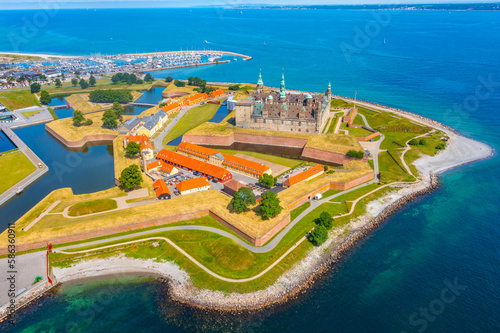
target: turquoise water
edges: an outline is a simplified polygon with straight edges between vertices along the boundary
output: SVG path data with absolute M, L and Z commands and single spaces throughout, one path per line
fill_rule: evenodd
M 136 10 L 59 11 L 28 43 L 18 45 L 18 51 L 71 54 L 118 53 L 164 50 L 211 48 L 243 53 L 255 57 L 251 61 L 164 72 L 152 72 L 157 78 L 171 75 L 179 79 L 195 75 L 210 81 L 255 82 L 261 68 L 265 84 L 279 86 L 281 67 L 285 68 L 287 88 L 320 91 L 331 81 L 334 93 L 366 99 L 398 107 L 430 117 L 454 127 L 464 134 L 485 142 L 498 149 L 498 133 L 500 126 L 500 71 L 500 14 L 493 12 L 392 12 L 387 24 L 380 25 L 364 44 L 356 43 L 356 29 L 376 28 L 374 15 L 382 12 L 358 11 L 262 11 L 246 10 L 240 16 L 237 11 L 209 9 L 177 10 Z M 500 320 L 498 311 L 500 285 L 498 205 L 498 178 L 499 160 L 497 155 L 492 158 L 450 171 L 440 176 L 441 185 L 438 190 L 407 205 L 364 240 L 304 295 L 284 306 L 249 315 L 224 316 L 187 309 L 169 302 L 164 287 L 154 282 L 121 277 L 116 280 L 67 284 L 51 298 L 21 314 L 17 327 L 2 327 L 11 332 L 66 331 L 73 321 L 82 332 L 193 331 L 305 332 L 310 331 L 374 332 L 499 332 Z M 8 32 L 22 34 L 23 16 L 30 18 L 35 12 L 12 12 L 0 12 L 0 44 L 9 52 Z M 444 294 L 448 303 L 439 300 L 447 282 L 456 280 L 460 288 L 455 295 Z M 480 83 L 489 78 L 494 82 L 485 90 Z M 123 288 L 105 296 L 109 286 Z M 356 47 L 356 53 L 342 52 L 349 45 Z M 420 311 L 430 307 L 432 311 L 425 317 Z

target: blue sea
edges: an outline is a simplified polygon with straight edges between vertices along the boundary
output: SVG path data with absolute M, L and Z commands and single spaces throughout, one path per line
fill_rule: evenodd
M 195 49 L 226 50 L 253 56 L 251 61 L 233 61 L 228 64 L 153 73 L 156 77 L 172 76 L 179 79 L 197 75 L 209 81 L 256 82 L 260 68 L 265 84 L 278 86 L 284 68 L 287 88 L 323 92 L 331 80 L 333 93 L 369 100 L 415 112 L 452 126 L 465 135 L 487 143 L 497 150 L 500 127 L 500 12 L 303 10 L 242 10 L 204 9 L 148 9 L 29 11 L 0 11 L 0 48 L 5 51 L 32 52 L 71 55 L 107 54 Z M 118 276 L 63 285 L 53 296 L 19 313 L 16 327 L 1 326 L 7 332 L 170 332 L 193 331 L 282 332 L 500 332 L 499 191 L 499 157 L 495 157 L 440 174 L 440 189 L 410 203 L 372 232 L 303 295 L 285 305 L 252 314 L 228 315 L 193 310 L 171 302 L 166 295 L 165 285 L 147 278 Z M 96 163 L 81 163 L 74 177 L 95 177 Z M 23 135 L 36 152 L 43 152 L 45 141 L 36 141 L 37 132 Z M 87 188 L 78 189 L 79 193 L 113 185 L 98 178 L 89 181 Z M 105 158 L 108 177 L 112 177 L 111 164 L 99 147 L 90 153 Z M 18 202 L 18 211 L 30 209 L 30 203 Z M 52 164 L 54 156 L 49 152 L 40 156 Z M 70 177 L 56 184 L 62 186 L 72 186 Z

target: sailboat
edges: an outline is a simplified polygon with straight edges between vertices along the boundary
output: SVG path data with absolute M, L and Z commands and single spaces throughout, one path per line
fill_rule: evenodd
M 384 38 L 383 44 L 386 44 L 386 39 Z

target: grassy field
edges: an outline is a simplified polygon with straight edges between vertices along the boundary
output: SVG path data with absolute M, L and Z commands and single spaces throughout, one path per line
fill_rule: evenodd
M 292 221 L 296 218 L 303 212 L 311 206 L 310 202 L 307 202 L 302 205 L 291 211 L 290 212 L 290 220 Z
M 56 120 L 49 123 L 46 126 L 50 128 L 63 137 L 66 141 L 77 141 L 82 140 L 85 136 L 92 135 L 99 135 L 104 134 L 117 135 L 117 132 L 111 129 L 103 128 L 102 118 L 103 112 L 95 112 L 97 113 L 86 114 L 84 117 L 92 120 L 93 124 L 89 126 L 81 126 L 77 127 L 73 125 L 72 117 L 61 119 Z M 129 119 L 133 116 L 123 116 L 123 122 Z
M 289 167 L 289 168 L 293 168 L 297 166 L 303 162 L 299 160 L 291 159 L 282 157 L 271 155 L 255 152 L 246 151 L 232 150 L 222 149 L 218 149 L 218 151 L 228 154 L 233 155 L 240 153 L 243 154 L 270 162 Z
M 436 149 L 436 146 L 444 141 L 441 140 L 442 137 L 447 137 L 444 132 L 441 131 L 437 131 L 417 139 L 418 140 L 425 140 L 425 144 L 423 145 L 418 145 L 410 146 L 419 151 L 423 154 L 431 156 L 434 156 L 439 150 L 440 149 Z
M 380 149 L 391 149 L 403 147 L 407 141 L 415 137 L 431 130 L 430 128 L 418 125 L 411 122 L 405 118 L 394 116 L 386 112 L 379 112 L 379 113 L 360 107 L 358 109 L 361 114 L 365 115 L 370 126 L 374 129 L 385 135 L 385 139 L 382 143 Z
M 400 151 L 394 150 L 390 151 L 385 151 L 380 153 L 379 157 L 380 179 L 381 183 L 389 183 L 399 181 L 413 181 L 415 180 L 406 170 L 402 164 L 400 157 Z
M 67 96 L 72 94 L 81 93 L 86 94 L 93 90 L 104 89 L 123 89 L 133 91 L 139 91 L 151 89 L 154 86 L 166 86 L 165 82 L 161 80 L 157 80 L 152 83 L 135 84 L 129 85 L 124 83 L 112 84 L 107 84 L 97 85 L 93 87 L 89 87 L 86 89 L 81 89 L 80 86 L 70 86 L 59 88 L 47 89 L 51 96 L 52 97 Z
M 340 99 L 332 99 L 331 103 L 331 107 L 338 108 L 343 108 L 352 107 L 354 106 L 352 102 L 345 102 L 344 100 Z
M 349 134 L 354 136 L 355 137 L 366 137 L 372 134 L 373 133 L 365 129 L 361 128 L 351 128 L 350 126 L 349 130 Z
M 419 174 L 419 172 L 415 166 L 414 167 L 413 162 L 422 156 L 422 152 L 421 154 L 417 149 L 410 149 L 412 150 L 408 150 L 405 154 L 404 159 L 406 163 L 409 167 L 414 176 Z
M 0 177 L 0 193 L 3 193 L 37 169 L 31 162 L 24 154 L 17 150 L 16 151 L 0 156 L 0 170 L 2 170 L 2 177 Z
M 168 144 L 168 142 L 184 134 L 190 130 L 206 122 L 212 118 L 220 107 L 220 105 L 214 104 L 206 104 L 201 106 L 195 107 L 191 109 L 180 119 L 165 137 L 163 140 L 163 144 L 164 146 Z
M 38 56 L 34 56 L 19 54 L 0 54 L 0 61 L 3 62 L 25 61 L 34 60 L 39 60 L 46 59 Z
M 32 116 L 40 112 L 41 111 L 29 111 L 27 112 L 22 112 L 22 115 L 27 118 Z
M 6 91 L 0 92 L 0 102 L 4 104 L 8 108 L 11 110 L 14 110 L 34 106 L 40 106 L 39 102 L 35 95 L 28 90 L 19 90 L 17 91 Z
M 110 199 L 99 199 L 97 200 L 81 202 L 77 203 L 71 207 L 68 211 L 68 216 L 78 216 L 95 213 L 110 210 L 117 208 L 117 201 Z
M 375 189 L 380 187 L 380 185 L 376 184 L 371 184 L 364 187 L 350 192 L 342 195 L 335 198 L 331 199 L 332 202 L 352 201 L 365 194 L 370 192 Z

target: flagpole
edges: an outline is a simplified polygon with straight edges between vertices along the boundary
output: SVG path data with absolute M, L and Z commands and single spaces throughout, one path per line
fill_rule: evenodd
M 354 108 L 356 108 L 356 102 L 357 96 L 357 92 L 356 90 L 355 95 Z

